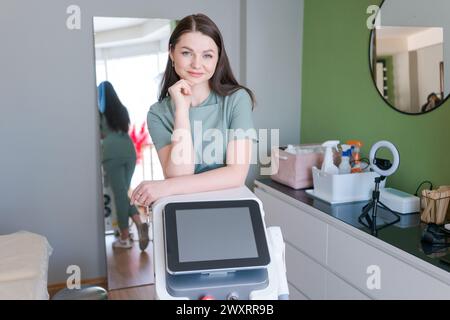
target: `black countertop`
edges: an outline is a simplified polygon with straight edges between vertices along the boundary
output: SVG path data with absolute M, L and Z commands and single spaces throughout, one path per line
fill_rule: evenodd
M 413 255 L 450 273 L 450 265 L 440 261 L 440 257 L 450 254 L 450 247 L 438 247 L 432 246 L 421 241 L 423 231 L 427 225 L 420 222 L 420 214 L 415 214 L 411 215 L 402 215 L 400 221 L 394 225 L 388 226 L 378 231 L 377 238 L 387 243 Z M 358 218 L 364 205 L 369 202 L 359 202 L 343 204 L 336 204 L 332 205 L 319 199 L 315 198 L 304 190 L 296 190 L 284 185 L 278 183 L 270 179 L 260 179 L 259 182 L 301 202 L 317 209 L 329 215 L 371 235 L 371 230 L 358 222 Z M 387 222 L 393 221 L 391 215 L 383 209 L 379 209 L 377 225 L 381 225 Z M 447 241 L 450 245 L 450 236 Z

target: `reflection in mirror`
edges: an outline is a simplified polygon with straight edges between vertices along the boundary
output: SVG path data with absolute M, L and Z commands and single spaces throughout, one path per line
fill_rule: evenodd
M 148 133 L 146 121 L 149 108 L 157 99 L 159 86 L 168 58 L 168 42 L 173 22 L 162 19 L 145 19 L 94 17 L 95 61 L 102 154 L 101 165 L 103 176 L 104 209 L 105 219 L 105 242 L 106 246 L 109 290 L 152 284 L 153 280 L 151 229 L 151 213 L 147 212 L 147 208 L 130 205 L 129 196 L 135 187 L 143 180 L 163 180 L 163 175 L 157 154 Z
M 380 94 L 390 105 L 399 111 L 412 114 L 418 114 L 431 111 L 442 103 L 449 93 L 444 88 L 444 69 L 443 28 L 403 27 L 377 26 L 372 32 L 371 42 L 372 66 L 373 79 Z

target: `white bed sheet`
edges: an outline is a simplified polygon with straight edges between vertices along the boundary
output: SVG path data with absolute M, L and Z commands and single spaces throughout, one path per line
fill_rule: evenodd
M 45 237 L 37 234 L 24 231 L 20 231 L 15 233 L 7 235 L 0 235 L 0 300 L 23 299 L 30 300 L 41 299 L 49 299 L 47 288 L 48 268 L 49 257 L 52 253 L 52 249 Z

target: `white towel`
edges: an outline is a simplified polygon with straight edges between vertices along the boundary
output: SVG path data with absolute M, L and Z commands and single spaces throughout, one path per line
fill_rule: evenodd
M 0 300 L 7 299 L 48 299 L 47 285 L 48 263 L 52 250 L 46 238 L 40 235 L 24 231 L 20 231 L 12 234 L 0 236 Z

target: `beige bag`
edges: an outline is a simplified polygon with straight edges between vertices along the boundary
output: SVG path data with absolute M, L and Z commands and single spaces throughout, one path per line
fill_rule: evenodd
M 421 221 L 428 223 L 435 223 L 439 225 L 444 224 L 446 220 L 446 218 L 450 218 L 449 208 L 450 196 L 450 186 L 442 186 L 435 190 L 422 190 L 422 207 L 424 208 L 421 214 Z

